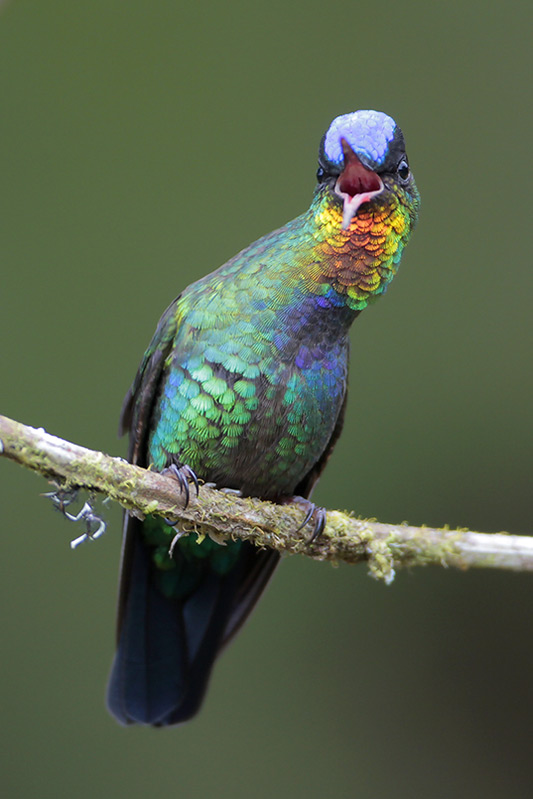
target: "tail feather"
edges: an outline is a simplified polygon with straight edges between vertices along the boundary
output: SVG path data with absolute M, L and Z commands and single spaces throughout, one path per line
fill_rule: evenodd
M 198 587 L 185 600 L 166 597 L 155 583 L 150 551 L 142 541 L 141 523 L 131 518 L 127 523 L 127 535 L 123 563 L 121 608 L 117 648 L 108 688 L 108 708 L 121 724 L 135 723 L 162 726 L 186 721 L 198 711 L 205 693 L 214 661 L 223 645 L 242 623 L 259 597 L 275 567 L 278 559 L 275 553 L 258 550 L 251 545 L 244 546 L 238 562 L 226 576 L 207 569 Z M 256 589 L 250 590 L 250 573 Z
M 108 706 L 113 715 L 123 724 L 137 723 L 156 724 L 168 711 L 169 705 L 175 705 L 183 694 L 186 686 L 186 651 L 184 647 L 185 635 L 183 622 L 177 601 L 166 599 L 150 578 L 150 563 L 141 540 L 137 535 L 133 543 L 134 551 L 129 563 L 130 572 L 128 576 L 130 588 L 123 612 L 117 648 L 108 689 Z

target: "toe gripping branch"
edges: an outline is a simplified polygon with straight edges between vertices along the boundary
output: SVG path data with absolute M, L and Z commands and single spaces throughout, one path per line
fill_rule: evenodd
M 313 531 L 308 543 L 313 543 L 323 532 L 325 528 L 327 513 L 324 507 L 318 506 L 306 498 L 295 496 L 288 499 L 285 504 L 296 504 L 306 511 L 306 514 L 303 521 L 296 531 L 299 532 L 311 522 L 313 523 Z
M 184 504 L 184 510 L 188 506 L 190 499 L 190 493 L 189 482 L 193 483 L 197 498 L 199 494 L 199 481 L 194 471 L 187 465 L 178 465 L 172 462 L 169 466 L 162 470 L 161 474 L 174 478 L 178 483 L 181 493 L 185 495 Z M 179 531 L 174 535 L 169 548 L 169 557 L 173 557 L 175 547 L 180 538 L 187 533 Z M 168 519 L 164 519 L 165 523 L 171 527 L 175 527 L 178 522 Z
M 190 499 L 189 481 L 193 483 L 197 498 L 199 493 L 199 482 L 197 477 L 193 470 L 187 465 L 179 465 L 172 463 L 162 471 L 161 474 L 172 477 L 178 482 L 181 494 L 185 494 L 184 509 L 188 506 Z M 167 522 L 170 526 L 174 526 L 177 522 Z

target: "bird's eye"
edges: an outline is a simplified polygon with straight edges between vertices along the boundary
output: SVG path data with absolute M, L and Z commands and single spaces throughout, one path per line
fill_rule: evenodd
M 319 167 L 316 174 L 317 180 L 319 183 L 323 182 L 323 181 L 325 177 L 325 171 L 323 167 L 319 166 Z
M 410 169 L 407 160 L 404 156 L 400 161 L 397 168 L 397 173 L 399 177 L 402 182 L 406 182 L 410 175 Z

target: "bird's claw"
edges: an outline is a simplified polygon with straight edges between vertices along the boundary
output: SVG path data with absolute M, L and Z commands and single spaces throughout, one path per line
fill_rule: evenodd
M 324 507 L 313 505 L 307 512 L 304 523 L 298 528 L 298 531 L 302 529 L 311 521 L 313 524 L 313 531 L 308 543 L 312 543 L 318 539 L 325 529 L 326 521 L 326 511 Z
M 313 543 L 323 532 L 325 528 L 327 514 L 324 507 L 318 506 L 307 499 L 297 496 L 288 499 L 284 504 L 296 504 L 306 511 L 306 513 L 303 521 L 296 531 L 299 532 L 311 522 L 313 523 L 313 531 L 308 543 Z
M 53 504 L 69 521 L 76 522 L 83 521 L 86 525 L 86 532 L 71 541 L 70 545 L 72 549 L 76 548 L 82 543 L 89 540 L 93 541 L 102 536 L 105 531 L 107 526 L 103 518 L 96 514 L 90 502 L 86 501 L 80 511 L 76 514 L 71 514 L 65 509 L 78 499 L 78 493 L 79 489 L 76 487 L 66 489 L 59 487 L 55 490 L 42 495 L 46 497 L 50 498 Z M 96 524 L 96 530 L 92 529 Z
M 65 511 L 64 514 L 70 521 L 85 521 L 86 525 L 86 533 L 71 541 L 70 545 L 73 550 L 83 543 L 88 540 L 93 541 L 102 536 L 105 531 L 107 526 L 105 522 L 101 517 L 94 513 L 93 509 L 89 502 L 85 502 L 82 508 L 77 515 L 73 515 Z M 91 529 L 91 524 L 97 524 L 98 526 L 94 533 Z
M 170 558 L 173 558 L 175 548 L 179 540 L 185 535 L 188 534 L 183 531 L 178 531 L 174 536 L 170 544 L 168 553 Z
M 53 491 L 43 493 L 42 496 L 50 499 L 52 503 L 61 513 L 65 514 L 65 508 L 67 507 L 77 500 L 79 491 L 78 487 L 64 488 L 59 486 Z
M 178 465 L 172 462 L 169 466 L 162 470 L 161 474 L 171 476 L 176 479 L 179 485 L 181 493 L 185 495 L 184 510 L 188 506 L 190 499 L 190 495 L 189 482 L 192 482 L 195 488 L 197 498 L 199 494 L 199 482 L 197 477 L 193 470 L 187 465 Z
M 184 494 L 184 510 L 189 505 L 190 497 L 189 481 L 193 483 L 197 498 L 199 494 L 199 481 L 194 471 L 186 464 L 179 465 L 175 463 L 170 463 L 166 468 L 162 470 L 161 474 L 170 476 L 177 481 L 180 489 L 180 493 Z M 176 545 L 182 536 L 187 535 L 182 531 L 178 531 L 174 536 L 170 544 L 168 555 L 173 558 Z M 174 521 L 166 518 L 164 520 L 168 526 L 173 528 L 178 524 L 178 520 Z

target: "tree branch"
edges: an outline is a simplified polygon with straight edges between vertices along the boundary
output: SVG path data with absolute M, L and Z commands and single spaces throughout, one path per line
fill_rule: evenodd
M 180 530 L 213 537 L 221 541 L 228 537 L 239 538 L 286 553 L 302 553 L 316 560 L 353 563 L 367 561 L 372 575 L 389 583 L 393 578 L 395 568 L 434 564 L 461 568 L 476 567 L 491 567 L 522 571 L 533 571 L 533 537 L 498 534 L 485 534 L 468 531 L 394 525 L 359 519 L 338 511 L 328 511 L 325 532 L 310 544 L 308 528 L 298 532 L 304 512 L 296 506 L 282 506 L 250 498 L 243 498 L 202 486 L 197 500 L 192 490 L 190 504 L 184 509 L 184 500 L 174 479 L 130 464 L 124 460 L 82 447 L 48 434 L 41 428 L 31 428 L 0 415 L 0 455 L 38 472 L 64 489 L 78 487 L 108 496 L 139 517 L 152 513 L 180 523 Z

